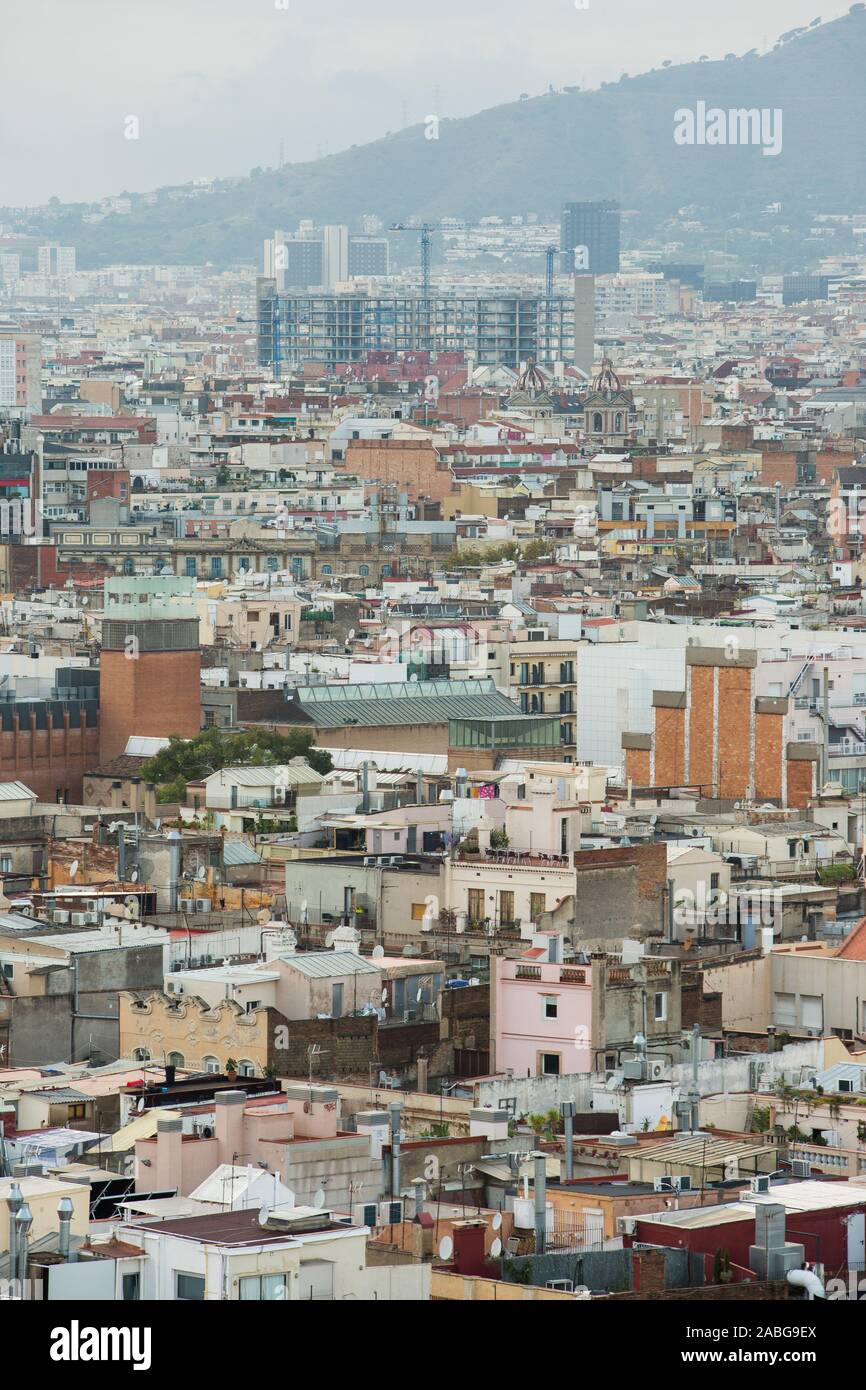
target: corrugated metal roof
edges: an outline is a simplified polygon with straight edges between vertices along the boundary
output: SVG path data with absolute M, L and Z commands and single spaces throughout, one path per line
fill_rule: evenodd
M 160 1118 L 169 1119 L 181 1118 L 181 1111 L 164 1109 L 159 1107 L 154 1107 L 139 1115 L 107 1138 L 100 1145 L 100 1154 L 129 1152 L 137 1141 L 152 1138 L 157 1132 L 157 1122 Z
M 13 781 L 11 782 L 0 782 L 0 801 L 10 801 L 24 799 L 38 800 L 36 794 L 20 781 Z
M 319 784 L 323 776 L 308 765 L 289 764 L 262 766 L 235 766 L 226 768 L 209 775 L 204 782 L 253 787 L 270 787 L 279 782 L 288 784 Z
M 154 756 L 163 749 L 169 746 L 169 739 L 160 737 L 130 736 L 123 752 L 128 756 L 149 758 Z
M 244 865 L 261 864 L 262 858 L 253 847 L 243 840 L 227 840 L 223 843 L 223 851 L 224 863 L 226 867 L 235 867 Z
M 280 959 L 289 967 L 310 978 L 322 978 L 330 976 L 379 973 L 378 967 L 374 964 L 353 952 L 347 951 L 323 951 L 281 956 Z
M 311 688 L 297 691 L 297 700 L 304 712 L 316 726 L 332 728 L 355 724 L 367 726 L 438 724 L 460 719 L 491 721 L 512 720 L 531 722 L 540 716 L 524 715 L 517 704 L 497 689 L 492 680 L 458 682 L 432 681 L 409 683 L 387 683 L 365 686 Z

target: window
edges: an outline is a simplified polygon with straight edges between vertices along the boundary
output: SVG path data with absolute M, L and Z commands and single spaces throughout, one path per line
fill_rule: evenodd
M 222 558 L 218 556 L 213 556 L 210 563 L 211 575 L 212 578 L 222 578 Z
M 270 572 L 276 572 L 278 569 L 278 557 L 271 555 L 266 558 L 266 569 Z
M 0 855 L 0 873 L 8 874 L 12 872 L 12 857 L 8 854 Z
M 241 1059 L 238 1065 L 238 1075 L 245 1077 L 255 1077 L 255 1064 L 251 1061 L 247 1059 Z
M 556 1019 L 558 1016 L 558 1000 L 556 996 L 542 996 L 543 1016 L 546 1019 Z
M 122 1275 L 122 1301 L 140 1301 L 140 1272 L 136 1271 L 131 1273 L 126 1273 Z
M 545 893 L 530 893 L 530 917 L 533 922 L 537 921 L 545 911 Z
M 654 995 L 654 1019 L 657 1021 L 665 1021 L 667 1018 L 667 994 L 659 992 Z
M 239 1279 L 239 1300 L 244 1301 L 261 1301 L 285 1299 L 287 1295 L 287 1277 L 283 1274 L 245 1276 Z
M 840 1093 L 849 1093 L 853 1091 L 853 1084 L 852 1079 L 840 1078 L 838 1084 L 838 1089 Z
M 561 1058 L 559 1053 L 542 1053 L 540 1056 L 540 1073 L 543 1075 L 561 1075 Z
M 205 1277 L 176 1271 L 175 1276 L 176 1299 L 183 1301 L 203 1301 L 205 1296 Z
M 468 889 L 468 914 L 470 921 L 475 922 L 483 921 L 485 916 L 485 906 L 484 891 L 481 889 Z
M 359 568 L 359 577 L 369 577 L 369 566 L 365 565 L 361 565 Z
M 166 1060 L 168 1064 L 177 1068 L 185 1066 L 185 1060 L 183 1054 L 176 1052 L 170 1052 Z
M 133 1053 L 133 1059 L 138 1062 L 147 1062 L 151 1060 L 151 1056 L 150 1051 L 146 1048 L 136 1048 Z
M 710 888 L 712 894 L 718 891 L 720 884 L 720 877 L 719 873 L 712 873 L 710 876 Z
M 411 908 L 411 921 L 424 921 L 427 910 L 427 903 L 412 903 Z
M 331 565 L 322 565 L 322 573 L 328 575 L 332 574 L 333 570 Z
M 185 573 L 186 577 L 196 577 L 196 558 L 193 556 L 187 556 L 185 559 Z
M 4 978 L 7 980 L 12 980 L 14 976 L 14 967 L 12 963 L 0 962 L 0 977 Z
M 212 1074 L 219 1073 L 220 1069 L 220 1065 L 218 1059 L 212 1056 L 207 1056 L 202 1059 L 202 1064 L 205 1071 Z
M 507 890 L 501 890 L 499 893 L 499 913 L 500 923 L 505 924 L 511 923 L 515 921 L 514 895 L 513 891 Z

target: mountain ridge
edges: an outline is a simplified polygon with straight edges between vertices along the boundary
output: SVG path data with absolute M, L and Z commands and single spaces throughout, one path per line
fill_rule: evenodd
M 149 205 L 134 195 L 132 212 L 84 224 L 78 204 L 29 221 L 29 228 L 76 245 L 82 267 L 120 261 L 227 264 L 259 260 L 261 240 L 279 226 L 290 228 L 302 217 L 354 225 L 362 212 L 376 213 L 384 222 L 452 216 L 467 218 L 529 210 L 555 217 L 567 199 L 615 198 L 644 218 L 660 219 L 692 204 L 716 215 L 751 215 L 773 201 L 799 211 L 866 211 L 866 176 L 857 136 L 866 103 L 866 6 L 857 6 L 839 19 L 800 31 L 770 52 L 663 67 L 584 92 L 570 89 L 508 103 L 466 117 L 441 120 L 437 139 L 426 139 L 423 124 L 314 161 L 218 182 L 216 192 L 175 200 L 163 189 Z M 760 147 L 679 145 L 674 138 L 676 112 L 700 103 L 723 109 L 780 109 L 783 114 L 783 143 L 776 158 L 764 158 Z

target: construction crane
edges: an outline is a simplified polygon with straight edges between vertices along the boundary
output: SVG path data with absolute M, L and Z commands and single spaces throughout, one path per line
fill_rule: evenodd
M 554 292 L 554 277 L 555 259 L 559 249 L 554 245 L 549 245 L 546 249 L 546 268 L 545 291 L 546 297 L 549 299 L 553 298 Z
M 432 235 L 439 225 L 425 222 L 421 224 L 405 223 L 397 223 L 391 224 L 390 230 L 397 232 L 419 232 L 421 237 L 421 298 L 429 302 L 431 289 Z

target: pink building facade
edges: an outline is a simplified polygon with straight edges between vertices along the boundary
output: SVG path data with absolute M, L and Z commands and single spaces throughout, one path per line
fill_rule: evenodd
M 587 1073 L 592 1070 L 591 1030 L 592 1014 L 592 971 L 590 966 L 577 966 L 544 959 L 550 953 L 542 948 L 534 948 L 518 959 L 492 957 L 491 1000 L 491 1040 L 493 1044 L 492 1071 L 501 1072 L 511 1069 L 517 1077 Z

